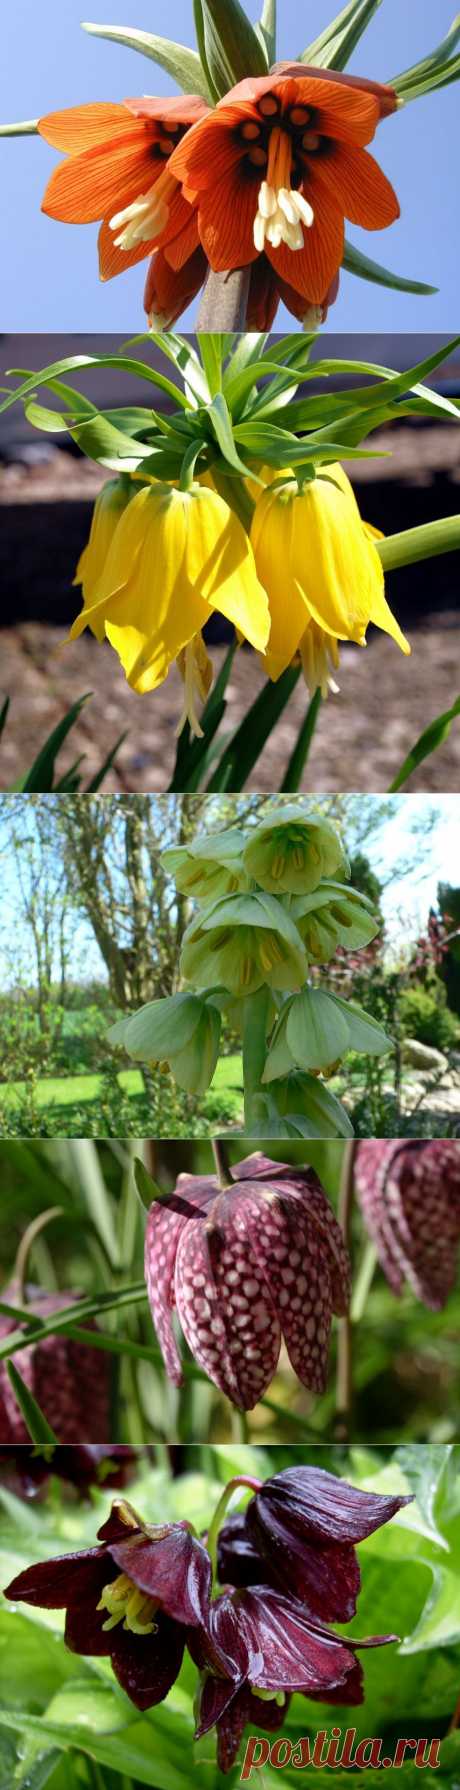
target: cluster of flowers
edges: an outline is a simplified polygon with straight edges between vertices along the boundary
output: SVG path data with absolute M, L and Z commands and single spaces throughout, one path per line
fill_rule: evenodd
M 299 1382 L 318 1395 L 327 1385 L 331 1315 L 345 1316 L 349 1305 L 351 1267 L 342 1232 L 315 1171 L 273 1161 L 256 1152 L 233 1168 L 228 1189 L 219 1188 L 216 1178 L 181 1175 L 167 1202 L 153 1200 L 146 1223 L 145 1270 L 152 1318 L 169 1378 L 177 1386 L 182 1385 L 183 1367 L 172 1320 L 175 1310 L 190 1350 L 200 1367 L 237 1408 L 250 1409 L 266 1394 L 277 1367 L 282 1341 Z M 362 1213 L 392 1291 L 399 1295 L 406 1277 L 416 1296 L 432 1310 L 444 1306 L 455 1283 L 460 1232 L 460 1143 L 446 1139 L 424 1142 L 367 1140 L 356 1147 L 355 1180 Z
M 344 247 L 344 218 L 369 230 L 386 228 L 399 216 L 399 205 L 392 187 L 367 149 L 380 120 L 395 111 L 398 97 L 390 87 L 335 72 L 333 77 L 301 63 L 279 64 L 267 76 L 249 76 L 228 91 L 214 109 L 194 93 L 170 99 L 143 96 L 120 103 L 89 104 L 52 113 L 38 120 L 40 134 L 67 157 L 54 171 L 44 194 L 43 211 L 70 224 L 102 220 L 99 238 L 99 270 L 104 281 L 150 255 L 144 303 L 152 329 L 170 327 L 202 286 L 209 268 L 221 272 L 249 268 L 246 328 L 256 330 L 271 328 L 281 297 L 294 316 L 309 329 L 323 321 L 336 295 Z
M 185 481 L 187 488 L 127 473 L 106 483 L 96 501 L 89 540 L 80 558 L 74 582 L 82 585 L 83 607 L 70 632 L 74 639 L 88 626 L 99 641 L 108 640 L 118 654 L 129 684 L 141 695 L 161 685 L 175 660 L 184 683 L 184 703 L 178 733 L 187 719 L 195 735 L 201 735 L 198 705 L 207 697 L 212 681 L 212 667 L 202 632 L 215 610 L 234 626 L 239 641 L 246 641 L 259 652 L 266 674 L 275 682 L 291 663 L 301 663 L 310 694 L 338 689 L 332 676 L 339 664 L 339 641 L 350 640 L 363 647 L 370 622 L 389 634 L 405 654 L 411 650 L 386 601 L 382 563 L 375 543 L 380 532 L 363 522 L 349 479 L 340 465 L 334 462 L 306 481 L 287 468 L 280 479 L 276 467 L 258 467 L 254 514 L 249 530 L 215 487 L 211 470 Z
M 251 1722 L 271 1731 L 283 1726 L 292 1692 L 346 1706 L 363 1702 L 363 1677 L 356 1650 L 397 1640 L 394 1634 L 359 1640 L 340 1637 L 326 1625 L 331 1621 L 348 1622 L 354 1616 L 361 1577 L 354 1545 L 383 1525 L 409 1500 L 363 1492 L 321 1469 L 296 1466 L 262 1483 L 245 1477 L 229 1482 L 206 1538 L 199 1539 L 188 1521 L 153 1526 L 145 1523 L 125 1500 L 116 1500 L 93 1548 L 30 1566 L 12 1581 L 5 1594 L 15 1602 L 66 1610 L 65 1638 L 69 1648 L 78 1654 L 108 1656 L 121 1686 L 138 1709 L 145 1710 L 164 1700 L 177 1678 L 186 1646 L 200 1671 L 197 1705 L 197 1737 L 217 1727 L 219 1769 L 229 1771 L 237 1755 L 245 1726 Z M 244 1514 L 224 1518 L 229 1499 L 238 1486 L 247 1486 L 254 1493 Z
M 110 1029 L 110 1042 L 123 1045 L 131 1057 L 158 1065 L 166 1062 L 180 1086 L 193 1093 L 205 1092 L 213 1076 L 219 1052 L 223 1011 L 242 1032 L 246 1082 L 254 1083 L 256 1049 L 250 1036 L 259 1011 L 254 998 L 265 996 L 257 1048 L 261 1053 L 257 1126 L 267 1117 L 272 1130 L 284 1120 L 289 1134 L 290 1115 L 311 1114 L 304 1135 L 349 1134 L 351 1126 L 338 1100 L 316 1078 L 333 1072 L 343 1055 L 352 1048 L 377 1055 L 388 1050 L 391 1042 L 380 1026 L 356 1005 L 310 984 L 309 966 L 330 961 L 339 944 L 355 949 L 367 944 L 379 930 L 369 900 L 338 879 L 349 876 L 349 866 L 337 833 L 329 822 L 307 814 L 301 806 L 287 804 L 273 812 L 250 833 L 234 827 L 162 853 L 162 864 L 175 878 L 177 888 L 197 901 L 198 911 L 184 934 L 179 969 L 190 990 L 149 1003 Z

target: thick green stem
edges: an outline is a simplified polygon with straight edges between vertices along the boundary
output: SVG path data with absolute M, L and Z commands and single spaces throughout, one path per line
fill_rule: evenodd
M 245 1132 L 251 1136 L 257 1135 L 257 1128 L 265 1114 L 266 1106 L 266 1095 L 261 1085 L 267 1050 L 267 1029 L 270 999 L 270 990 L 265 985 L 254 994 L 247 997 L 244 1006 L 243 1039 L 243 1068 L 245 1123 Z
M 250 266 L 224 273 L 209 272 L 200 307 L 197 323 L 198 332 L 208 333 L 229 332 L 241 332 L 245 330 L 250 280 Z
M 388 537 L 375 543 L 385 572 L 432 557 L 457 550 L 460 546 L 460 515 L 435 521 Z
M 214 483 L 218 492 L 237 516 L 249 533 L 254 513 L 255 507 L 242 477 L 233 476 L 225 473 L 221 468 L 213 465 L 212 472 Z
M 232 1186 L 233 1182 L 226 1151 L 222 1141 L 218 1139 L 212 1139 L 211 1146 L 218 1180 L 221 1188 L 224 1190 Z

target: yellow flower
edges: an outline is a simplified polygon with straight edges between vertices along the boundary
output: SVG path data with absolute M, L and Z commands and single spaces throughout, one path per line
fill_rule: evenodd
M 111 542 L 104 567 L 70 633 L 74 639 L 88 624 L 101 639 L 105 635 L 118 653 L 130 685 L 141 693 L 154 689 L 166 678 L 171 663 L 178 659 L 185 686 L 187 714 L 195 727 L 194 694 L 202 695 L 208 685 L 208 672 L 200 634 L 214 610 L 219 610 L 256 649 L 264 653 L 268 641 L 270 622 L 267 597 L 258 579 L 250 541 L 240 521 L 217 493 L 194 484 L 186 492 L 158 482 L 138 490 L 121 516 Z
M 299 653 L 311 692 L 319 687 L 327 695 L 331 668 L 338 666 L 338 640 L 350 640 L 364 647 L 367 625 L 372 622 L 391 635 L 405 654 L 411 651 L 385 599 L 383 569 L 375 543 L 377 532 L 363 522 L 349 481 L 342 467 L 332 463 L 300 491 L 293 477 L 282 485 L 272 483 L 257 500 L 251 531 L 257 572 L 269 598 L 271 621 L 270 639 L 264 661 L 269 676 L 275 681 Z
M 99 493 L 95 503 L 88 542 L 80 556 L 73 583 L 82 585 L 84 605 L 90 609 L 95 599 L 95 593 L 107 559 L 108 554 L 119 519 L 131 499 L 135 488 L 127 474 L 106 482 Z M 99 617 L 89 623 L 98 639 L 103 639 L 105 631 Z

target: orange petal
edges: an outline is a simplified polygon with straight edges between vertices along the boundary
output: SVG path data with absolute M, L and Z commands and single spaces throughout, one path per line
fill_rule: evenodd
M 235 124 L 251 102 L 254 107 L 264 94 L 272 93 L 278 97 L 284 109 L 293 104 L 310 105 L 319 114 L 318 127 L 328 134 L 365 145 L 373 137 L 379 116 L 379 102 L 373 91 L 366 90 L 366 84 L 356 85 L 336 79 L 327 79 L 320 70 L 317 75 L 307 74 L 300 76 L 296 73 L 296 77 L 273 75 L 258 79 L 246 79 L 235 87 L 217 107 L 215 117 L 220 119 L 228 113 L 228 120 Z
M 278 308 L 280 297 L 277 280 L 274 270 L 264 255 L 260 255 L 251 269 L 246 321 L 246 330 L 251 331 L 265 331 L 271 329 Z
M 304 248 L 293 252 L 285 243 L 275 249 L 267 242 L 266 251 L 271 262 L 279 276 L 312 303 L 320 305 L 342 261 L 344 240 L 343 217 L 336 207 L 330 201 L 317 207 L 314 224 L 304 231 Z
M 253 116 L 253 110 L 250 106 L 241 112 L 236 108 L 218 109 L 191 129 L 171 156 L 169 162 L 170 170 L 182 184 L 187 197 L 192 198 L 207 187 L 213 187 L 241 162 L 244 154 L 244 147 L 235 141 L 233 131 L 241 116 Z
M 76 107 L 68 108 L 45 115 L 39 120 L 38 129 L 42 137 L 54 147 L 70 154 L 77 154 L 125 131 L 132 131 L 132 117 L 124 104 L 104 103 L 91 103 Z
M 331 147 L 326 155 L 318 155 L 310 165 L 310 177 L 305 189 L 315 209 L 315 199 L 322 193 L 329 193 L 351 222 L 368 229 L 381 229 L 393 223 L 400 214 L 399 204 L 393 188 L 372 155 L 363 149 L 342 144 L 337 148 Z
M 162 251 L 153 255 L 147 275 L 144 296 L 144 305 L 148 316 L 152 310 L 166 315 L 169 328 L 199 291 L 205 279 L 207 266 L 205 254 L 199 245 L 184 264 L 179 273 L 172 269 Z
M 220 180 L 216 188 L 204 191 L 201 196 L 199 210 L 199 231 L 202 244 L 213 271 L 226 271 L 249 264 L 256 259 L 258 252 L 255 246 L 253 232 L 259 186 L 259 182 L 245 176 L 238 163 L 224 181 Z
M 119 142 L 113 139 L 59 164 L 52 174 L 43 198 L 42 209 L 48 214 L 66 222 L 77 223 L 92 222 L 118 211 L 127 203 L 154 183 L 165 166 L 165 162 L 152 156 L 152 139 L 147 136 L 146 127 L 131 122 L 130 136 Z
M 379 107 L 379 114 L 382 119 L 395 111 L 397 104 L 397 95 L 394 89 L 387 85 L 372 81 L 360 76 L 355 76 L 334 70 L 333 77 L 334 85 L 343 85 L 352 88 L 358 88 L 375 96 Z M 324 80 L 323 70 L 318 66 L 296 63 L 279 62 L 275 66 L 273 72 L 276 76 L 281 75 Z
M 166 230 L 160 240 L 160 246 L 164 248 L 165 258 L 172 269 L 179 273 L 192 254 L 200 247 L 197 212 L 192 210 L 180 193 L 171 207 L 171 215 L 176 221 L 177 233 L 170 240 Z M 171 222 L 170 218 L 168 230 Z
M 210 109 L 200 97 L 195 95 L 181 95 L 171 98 L 165 98 L 145 96 L 126 99 L 124 103 L 131 113 L 138 117 L 179 124 L 191 125 L 201 117 L 209 113 Z

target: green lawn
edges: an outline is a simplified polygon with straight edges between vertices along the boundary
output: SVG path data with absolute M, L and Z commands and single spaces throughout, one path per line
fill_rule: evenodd
M 96 1073 L 40 1079 L 35 1086 L 34 1093 L 38 1107 L 43 1109 L 80 1104 L 97 1100 L 103 1092 L 103 1075 Z M 211 1088 L 220 1094 L 241 1087 L 242 1077 L 241 1057 L 235 1056 L 219 1060 Z M 121 1090 L 130 1097 L 141 1096 L 145 1091 L 141 1069 L 120 1070 L 116 1078 Z M 29 1083 L 22 1081 L 8 1084 L 0 1084 L 0 1097 L 3 1102 L 12 1106 L 29 1092 Z

